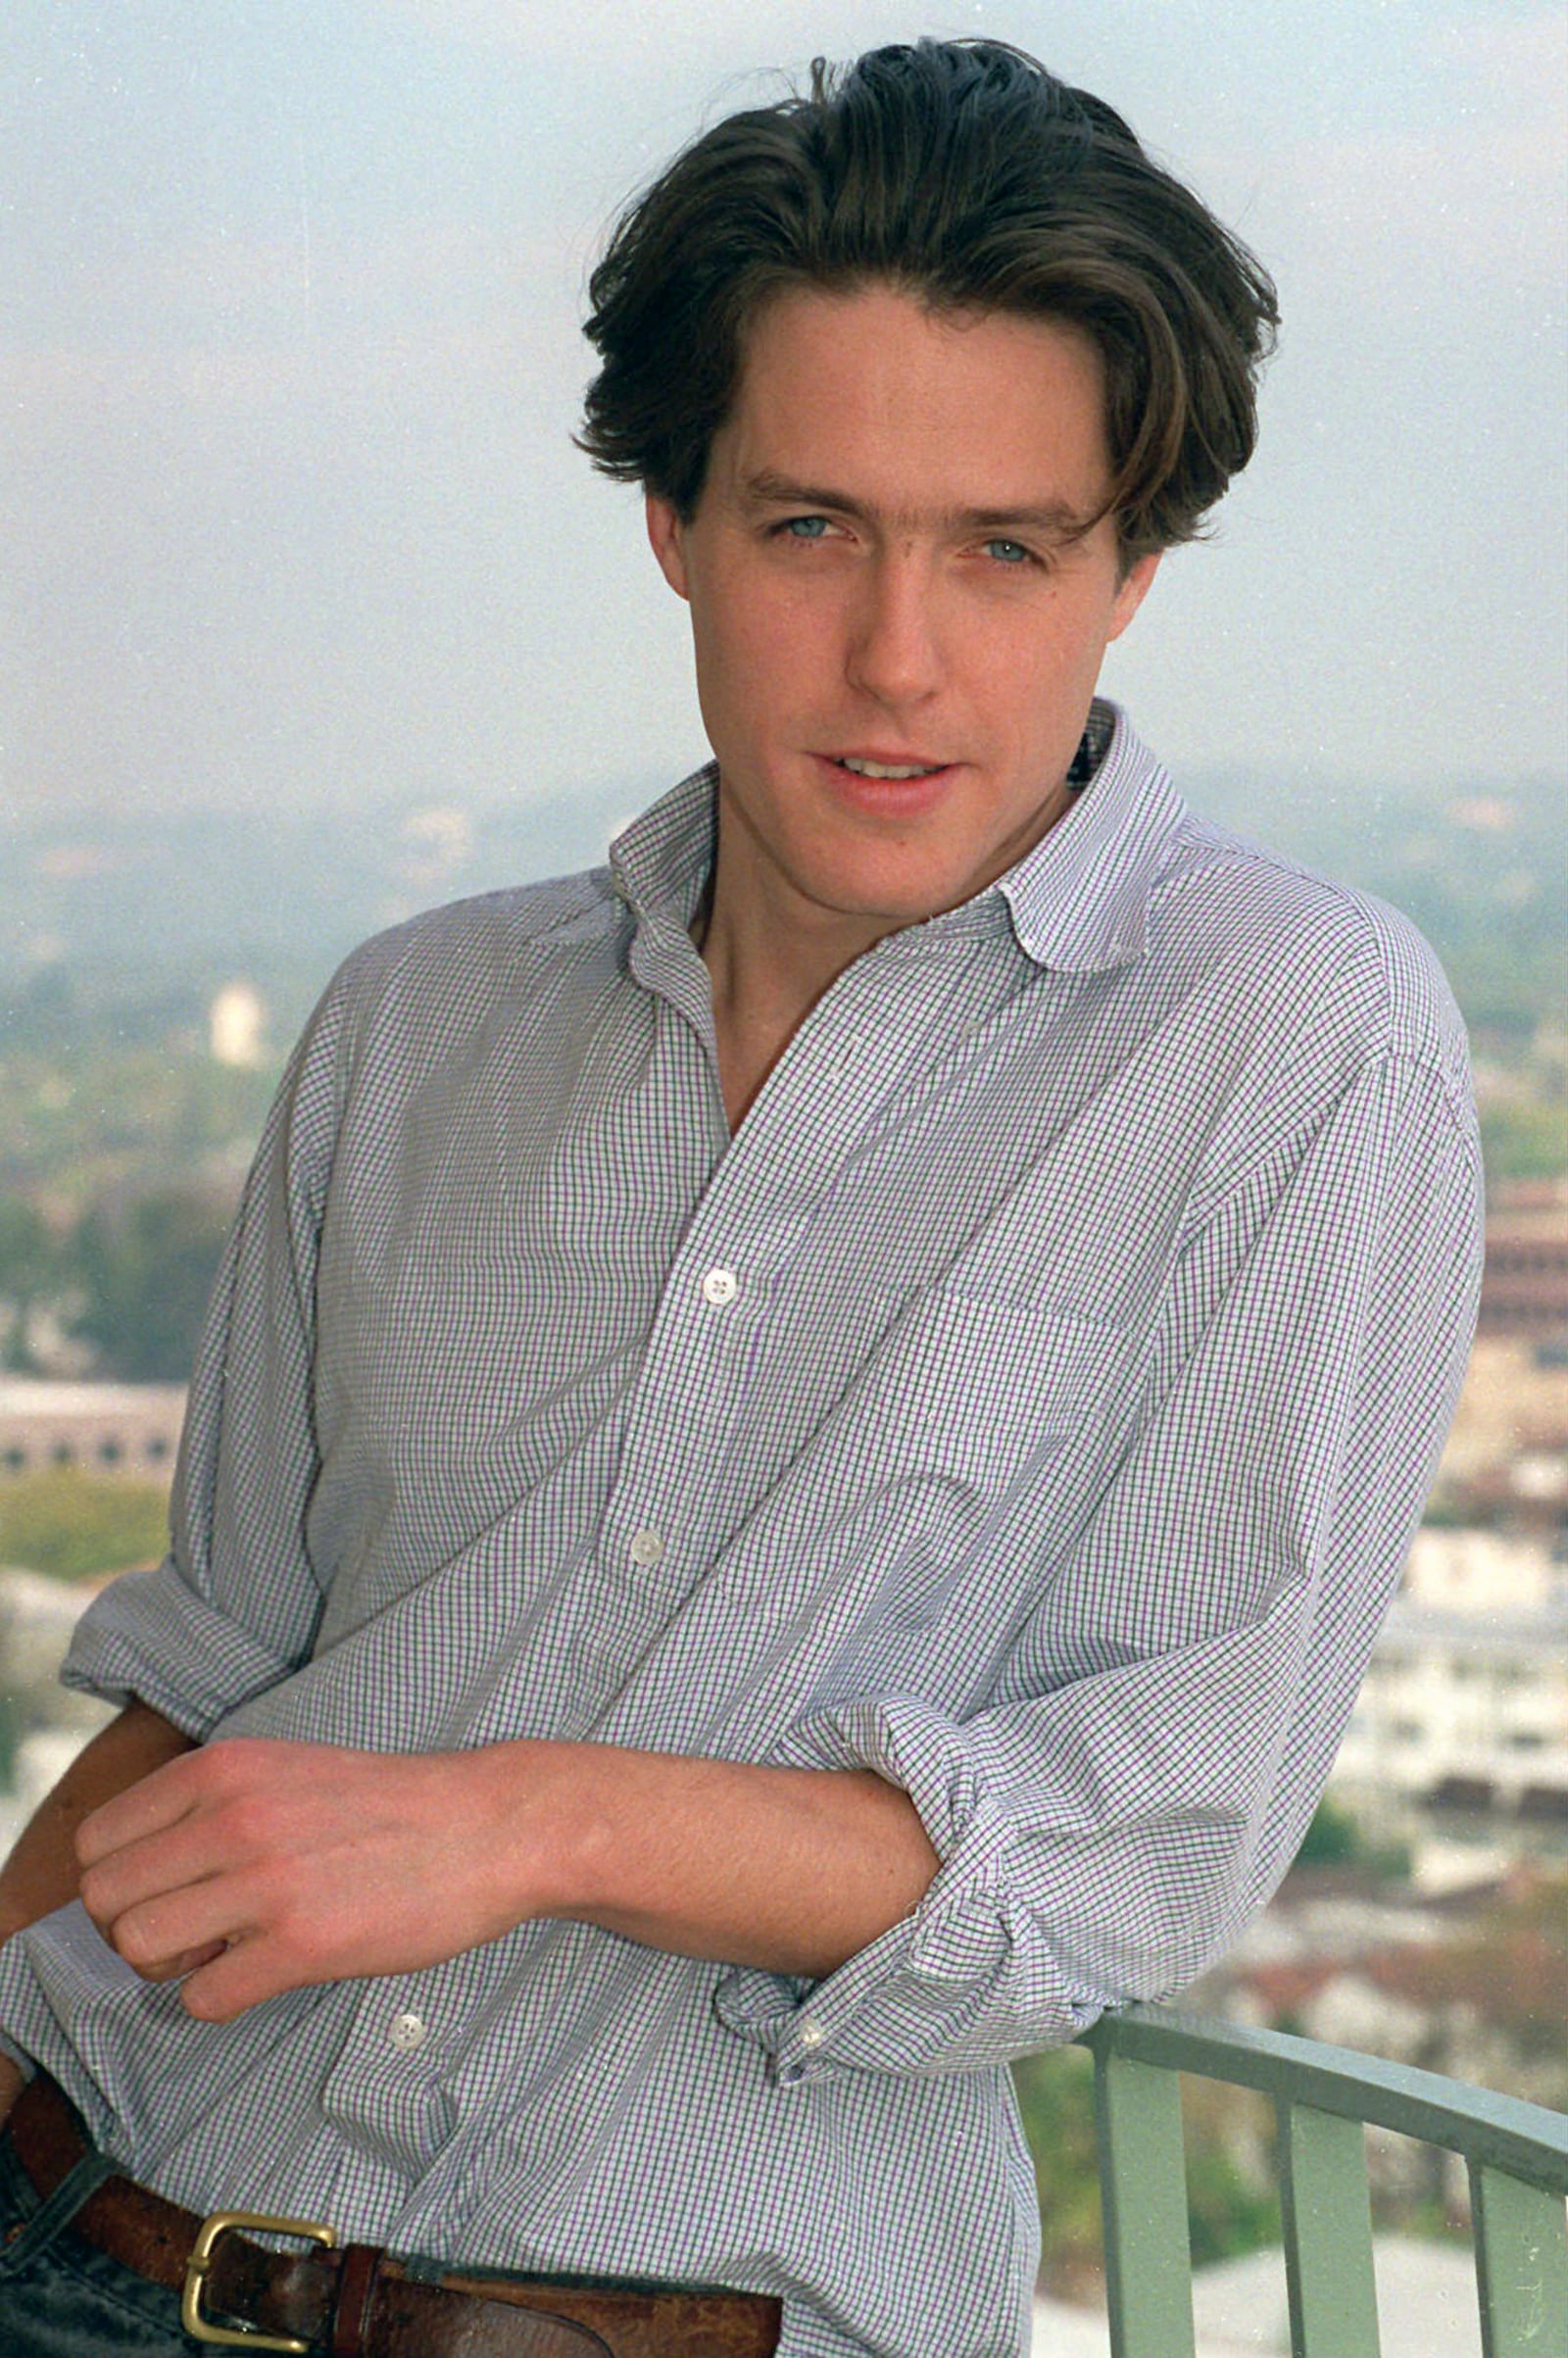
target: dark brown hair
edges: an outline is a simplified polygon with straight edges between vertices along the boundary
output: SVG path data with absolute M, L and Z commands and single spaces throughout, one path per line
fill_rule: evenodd
M 704 488 L 710 444 L 734 403 L 748 329 L 761 304 L 791 287 L 849 293 L 869 282 L 890 282 L 941 311 L 1001 311 L 1073 321 L 1091 337 L 1102 358 L 1113 484 L 1103 512 L 1115 514 L 1124 561 L 1197 536 L 1203 516 L 1254 449 L 1256 378 L 1278 321 L 1274 286 L 1260 264 L 1187 188 L 1149 158 L 1123 120 L 1102 100 L 1064 84 L 1025 53 L 994 40 L 921 41 L 872 50 L 845 69 L 814 63 L 808 92 L 723 119 L 683 151 L 622 216 L 591 279 L 587 332 L 603 364 L 587 394 L 580 445 L 604 472 L 664 496 L 689 519 Z

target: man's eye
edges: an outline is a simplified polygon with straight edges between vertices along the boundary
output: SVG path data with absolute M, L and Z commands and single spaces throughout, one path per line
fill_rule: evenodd
M 805 540 L 819 540 L 825 535 L 829 527 L 826 518 L 819 516 L 806 516 L 787 518 L 781 528 L 787 536 Z
M 984 544 L 985 553 L 1000 563 L 1011 565 L 1023 565 L 1033 562 L 1032 553 L 1021 544 L 1007 539 L 991 539 Z

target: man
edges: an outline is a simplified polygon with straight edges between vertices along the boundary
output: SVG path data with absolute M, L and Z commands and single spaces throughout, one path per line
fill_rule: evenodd
M 1200 825 L 1096 684 L 1102 655 L 1249 453 L 1273 292 L 1257 266 L 1104 108 L 1000 44 L 920 42 L 714 127 L 632 209 L 595 279 L 586 449 L 646 488 L 654 554 L 689 610 L 713 762 L 624 833 L 608 869 L 434 912 L 366 946 L 334 981 L 294 1057 L 248 1189 L 197 1373 L 168 1566 L 115 1585 L 84 1619 L 68 1675 L 125 1703 L 18 1852 L 0 2006 L 21 2080 L 5 2280 L 24 2333 L 64 2295 L 100 2302 L 72 2349 L 126 2316 L 162 2351 L 182 2277 L 188 2315 L 293 2329 L 318 2348 L 383 2348 L 400 2313 L 420 2348 L 735 2350 L 1012 2358 L 1025 2340 L 1035 2204 L 1004 2065 L 1122 2000 L 1175 1990 L 1220 1950 L 1288 1865 L 1326 1775 L 1421 1501 L 1463 1363 L 1476 1280 L 1478 1162 L 1458 1019 L 1427 951 L 1399 918 Z M 188 2268 L 196 2216 L 234 2209 L 309 2220 L 360 2249 L 285 2264 L 227 2230 Z M 514 2271 L 483 2311 L 427 2282 L 443 2269 Z M 581 2280 L 631 2279 L 707 2294 L 618 2295 Z

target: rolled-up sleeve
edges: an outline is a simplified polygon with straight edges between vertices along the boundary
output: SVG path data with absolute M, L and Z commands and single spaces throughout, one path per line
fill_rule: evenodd
M 204 1739 L 226 1712 L 284 1678 L 308 1651 L 323 1601 L 307 1544 L 305 1517 L 318 1470 L 313 1410 L 317 1254 L 331 1164 L 353 960 L 332 985 L 290 1060 L 266 1127 L 221 1265 L 197 1358 L 173 1488 L 171 1551 L 160 1567 L 116 1579 L 82 1615 L 62 1670 L 63 1683 L 121 1702 L 139 1697 L 192 1738 Z
M 871 1769 L 909 1793 L 942 1864 L 918 1909 L 814 1987 L 747 1968 L 719 1986 L 720 2018 L 765 2051 L 784 2085 L 842 2070 L 934 2074 L 993 2066 L 1031 2048 L 1070 2039 L 1107 2006 L 1178 1990 L 1221 1951 L 1285 1873 L 1325 1784 L 1432 1478 L 1463 1377 L 1482 1259 L 1480 1160 L 1469 1098 L 1425 1064 L 1393 1055 L 1372 1061 L 1325 1113 L 1239 1177 L 1186 1241 L 1152 1347 L 1135 1433 L 1063 1562 L 1052 1566 L 986 1708 L 962 1720 L 897 1694 L 853 1700 L 804 1719 L 774 1757 L 798 1766 Z

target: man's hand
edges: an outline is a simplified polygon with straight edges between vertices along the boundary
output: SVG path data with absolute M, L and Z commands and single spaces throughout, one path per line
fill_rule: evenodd
M 75 1836 L 82 1902 L 104 1936 L 126 1961 L 151 1981 L 187 1976 L 182 2001 L 196 2018 L 220 2023 L 291 1987 L 421 1969 L 497 1936 L 532 1910 L 503 1891 L 483 1789 L 491 1757 L 484 1751 L 411 1755 L 370 1753 L 261 1739 L 235 1739 L 184 1754 L 88 1815 Z

